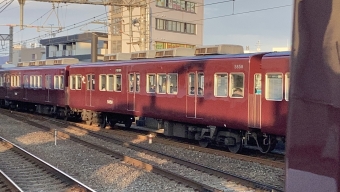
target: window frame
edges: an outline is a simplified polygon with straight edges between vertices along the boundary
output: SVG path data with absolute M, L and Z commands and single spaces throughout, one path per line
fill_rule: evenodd
M 242 72 L 231 72 L 229 75 L 229 94 L 230 98 L 235 98 L 237 99 L 246 97 L 244 96 L 245 94 L 245 88 L 244 90 L 245 84 L 245 74 Z M 234 79 L 233 81 L 231 80 L 233 75 L 242 75 L 243 79 L 242 77 L 243 81 L 242 79 L 242 87 L 233 87 L 235 86 L 230 84 L 233 83 Z M 242 92 L 242 97 L 236 96 L 232 96 L 233 94 L 234 89 L 236 89 L 237 88 L 241 88 Z
M 168 83 L 167 78 L 167 74 L 165 73 L 157 73 L 157 80 L 156 93 L 159 94 L 166 94 L 167 92 L 167 81 Z M 162 77 L 165 76 L 165 90 L 163 87 L 164 87 L 163 85 L 163 81 L 162 83 L 161 81 L 162 85 L 158 84 L 160 83 L 159 78 Z M 162 89 L 161 91 L 163 92 L 160 92 L 160 87 L 162 87 Z M 164 89 L 164 91 L 162 90 Z
M 168 73 L 167 76 L 167 83 L 168 81 L 167 85 L 168 83 L 167 88 L 167 94 L 176 95 L 178 94 L 178 73 Z M 171 80 L 170 76 L 176 76 L 176 81 L 175 90 L 177 91 L 173 91 L 171 94 L 171 83 L 170 78 Z M 173 87 L 175 86 L 173 85 L 172 85 Z
M 283 78 L 284 76 L 282 72 L 269 72 L 271 73 L 266 73 L 265 76 L 265 99 L 268 101 L 282 101 L 284 99 L 283 90 L 284 80 Z M 269 89 L 268 86 L 269 86 L 268 82 L 269 84 L 268 79 L 268 75 L 281 75 L 281 99 L 274 99 L 268 98 L 268 93 Z
M 147 73 L 146 76 L 146 92 L 148 93 L 155 94 L 157 89 L 157 74 L 155 73 Z M 155 90 L 151 91 L 150 84 L 150 78 L 148 77 L 153 76 L 153 81 L 154 81 L 153 83 L 154 89 Z
M 286 72 L 285 75 L 285 100 L 288 101 L 289 101 L 289 95 L 290 81 L 290 72 Z
M 214 74 L 214 96 L 216 97 L 220 97 L 224 98 L 229 96 L 229 74 L 225 72 L 218 72 Z M 219 91 L 218 86 L 219 88 L 218 84 L 218 80 L 217 78 L 219 74 L 221 78 L 221 75 L 226 75 L 226 80 L 227 82 L 225 84 L 226 88 L 225 86 L 225 95 L 218 95 Z M 222 84 L 221 85 L 222 87 Z

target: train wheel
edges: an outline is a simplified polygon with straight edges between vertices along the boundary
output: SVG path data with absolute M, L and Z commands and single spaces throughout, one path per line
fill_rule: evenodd
M 204 148 L 208 147 L 209 143 L 210 142 L 206 139 L 202 139 L 200 140 L 199 141 L 199 146 L 203 147 Z
M 111 128 L 115 128 L 114 127 L 117 122 L 118 121 L 112 120 L 110 120 L 109 124 Z
M 229 151 L 233 153 L 237 153 L 241 152 L 243 147 L 242 144 L 243 143 L 236 143 L 235 145 L 231 145 L 227 146 Z
M 107 116 L 105 115 L 103 116 L 102 116 L 100 120 L 100 125 L 99 123 L 100 127 L 101 128 L 105 128 L 107 124 Z
M 263 153 L 268 153 L 275 149 L 277 142 L 275 138 L 269 138 L 270 140 L 270 144 L 266 145 L 262 144 L 264 143 L 262 142 L 261 141 L 259 145 L 261 149 L 260 151 Z
M 132 121 L 129 119 L 124 122 L 125 128 L 130 128 L 132 124 Z

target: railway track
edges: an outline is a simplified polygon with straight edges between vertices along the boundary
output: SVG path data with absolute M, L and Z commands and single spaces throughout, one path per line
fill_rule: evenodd
M 12 179 L 16 186 L 21 187 L 13 190 L 14 191 L 20 191 L 22 188 L 22 191 L 76 191 L 83 192 L 94 191 L 85 185 L 76 180 L 42 160 L 25 150 L 1 137 L 0 138 L 0 169 L 5 173 Z
M 0 170 L 0 191 L 13 192 L 23 192 L 23 190 L 12 181 L 5 173 Z
M 150 151 L 149 149 L 130 143 L 123 141 L 87 130 L 86 134 L 93 137 L 109 142 L 124 146 L 133 150 L 140 152 L 147 153 L 158 158 L 165 159 L 186 167 L 193 170 L 203 172 L 216 177 L 225 179 L 229 181 L 230 180 L 242 185 L 255 189 L 258 189 L 266 191 L 283 191 L 275 186 L 270 186 L 265 184 L 256 182 L 243 178 L 221 171 L 214 169 L 195 163 L 183 160 L 179 158 L 173 157 L 154 151 Z M 194 180 L 189 178 L 183 177 L 183 175 L 177 174 L 173 172 L 165 170 L 155 165 L 147 163 L 131 157 L 118 153 L 112 151 L 97 145 L 82 140 L 77 137 L 72 136 L 58 131 L 58 135 L 72 140 L 107 154 L 114 156 L 115 158 L 119 158 L 128 163 L 144 169 L 148 171 L 151 171 L 182 183 L 186 183 L 187 185 L 200 191 L 223 191 L 218 188 L 213 187 L 205 184 L 200 183 Z M 55 130 L 32 121 L 24 120 L 25 122 L 37 127 L 41 128 L 47 131 L 53 131 Z M 69 123 L 61 121 L 49 119 L 53 122 L 65 127 L 65 123 L 69 125 Z

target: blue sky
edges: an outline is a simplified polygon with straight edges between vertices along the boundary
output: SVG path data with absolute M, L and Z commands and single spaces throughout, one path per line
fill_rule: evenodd
M 222 2 L 214 5 L 206 5 L 204 10 L 205 14 L 203 41 L 205 45 L 220 44 L 238 44 L 244 46 L 249 46 L 251 50 L 255 50 L 257 42 L 260 41 L 261 51 L 271 51 L 273 47 L 285 47 L 291 44 L 292 18 L 293 0 L 237 0 L 233 1 L 213 0 L 205 0 L 205 4 Z M 106 14 L 100 15 L 109 10 L 103 6 L 68 4 L 54 4 L 60 7 L 53 12 L 51 3 L 45 3 L 30 1 L 26 1 L 24 9 L 24 24 L 29 25 L 39 25 L 50 26 L 52 23 L 54 27 L 58 26 L 58 20 L 55 13 L 58 11 L 59 21 L 62 26 L 69 26 L 78 23 L 87 19 L 91 20 L 96 19 L 104 19 Z M 27 28 L 22 31 L 18 27 L 14 27 L 14 42 L 18 42 L 29 39 L 28 43 L 34 42 L 38 36 L 43 39 L 49 36 L 49 30 L 39 32 L 33 28 Z M 18 2 L 14 1 L 7 9 L 0 13 L 0 25 L 9 24 L 19 24 L 20 20 L 20 11 Z M 105 32 L 103 25 L 92 24 L 72 29 L 69 27 L 68 30 L 58 34 L 57 36 L 67 35 L 84 32 L 88 30 L 100 31 Z M 4 26 L 0 26 L 0 34 L 8 34 L 8 27 Z M 209 19 L 213 17 L 219 18 Z M 0 43 L 0 49 L 2 48 Z

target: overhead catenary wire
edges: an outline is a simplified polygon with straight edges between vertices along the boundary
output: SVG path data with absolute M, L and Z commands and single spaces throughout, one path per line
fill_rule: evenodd
M 206 20 L 215 19 L 225 17 L 233 16 L 238 15 L 251 13 L 265 11 L 269 10 L 282 8 L 290 6 L 292 6 L 291 4 L 289 5 L 285 5 L 272 7 L 254 10 L 236 13 L 228 14 L 217 16 L 206 18 L 197 20 L 185 21 L 188 22 L 192 22 Z M 107 14 L 106 10 L 105 13 L 84 20 L 67 26 L 64 28 L 63 32 L 67 31 L 84 26 L 88 24 L 89 23 L 81 24 L 82 23 L 92 20 L 91 21 L 91 22 L 101 16 L 106 15 L 105 17 L 98 18 L 101 19 L 107 18 Z M 201 6 L 205 6 L 214 5 L 222 3 L 230 2 L 234 2 L 234 0 L 225 0 L 223 1 L 205 4 L 199 5 Z M 23 42 L 27 42 L 38 39 L 40 38 L 49 36 L 51 34 L 47 34 L 40 36 L 24 40 L 20 41 Z M 162 13 L 172 11 L 176 11 L 176 9 L 173 9 L 166 11 L 152 13 L 154 14 L 158 13 Z M 103 26 L 102 27 L 94 28 L 96 29 L 105 28 L 108 26 Z M 125 17 L 120 17 L 123 18 L 127 18 Z M 133 16 L 137 16 L 139 15 L 135 15 Z M 5 50 L 3 49 L 4 50 L 0 50 L 1 51 Z M 200 6 L 195 6 L 198 7 Z M 120 11 L 123 12 L 125 11 Z M 154 26 L 153 29 L 155 28 Z M 19 42 L 14 42 L 17 43 Z

